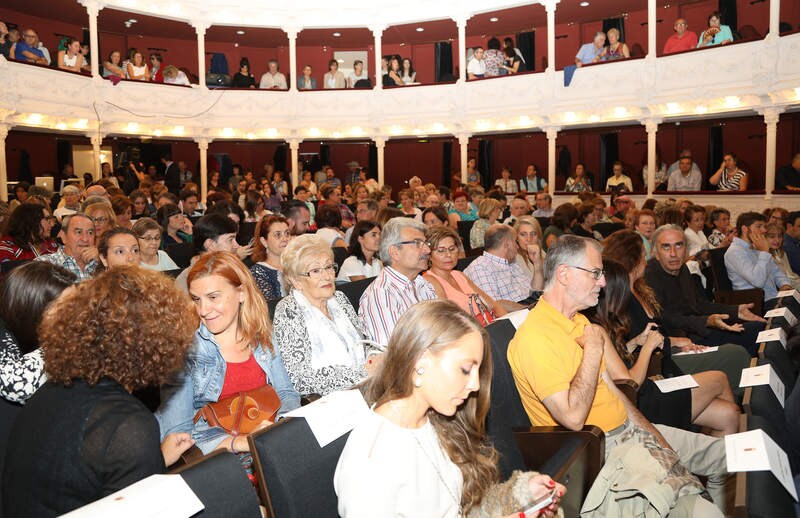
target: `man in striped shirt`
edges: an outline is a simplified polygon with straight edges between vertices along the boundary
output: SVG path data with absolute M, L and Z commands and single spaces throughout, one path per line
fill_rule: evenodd
M 367 338 L 383 346 L 388 344 L 389 338 L 398 319 L 412 306 L 419 301 L 437 299 L 433 286 L 419 274 L 427 268 L 431 250 L 425 239 L 425 228 L 423 224 L 411 219 L 399 217 L 389 220 L 382 230 L 379 255 L 384 265 L 383 270 L 367 288 L 360 298 L 359 316 L 362 328 Z

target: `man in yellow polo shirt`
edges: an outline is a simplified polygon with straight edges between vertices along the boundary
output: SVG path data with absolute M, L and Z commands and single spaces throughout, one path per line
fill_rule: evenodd
M 611 472 L 621 463 L 626 469 L 598 477 L 593 492 L 600 482 L 615 486 L 641 481 L 643 476 L 650 476 L 649 468 L 660 474 L 654 484 L 667 491 L 668 495 L 649 495 L 645 503 L 673 516 L 723 516 L 719 509 L 700 496 L 703 489 L 698 480 L 686 470 L 708 477 L 708 489 L 718 507 L 724 504 L 724 483 L 727 475 L 723 440 L 651 423 L 636 408 L 607 378 L 603 356 L 606 334 L 603 329 L 590 323 L 579 311 L 596 305 L 600 291 L 605 285 L 600 245 L 597 241 L 564 234 L 548 252 L 544 267 L 545 287 L 543 295 L 518 330 L 508 349 L 508 360 L 525 409 L 534 426 L 562 426 L 576 431 L 591 424 L 600 427 L 606 434 L 606 466 Z M 632 452 L 640 456 L 629 466 L 623 456 Z M 602 500 L 590 491 L 588 499 Z M 650 458 L 643 460 L 641 452 L 650 453 Z M 637 467 L 647 465 L 643 473 L 637 472 Z M 615 504 L 625 498 L 608 498 Z

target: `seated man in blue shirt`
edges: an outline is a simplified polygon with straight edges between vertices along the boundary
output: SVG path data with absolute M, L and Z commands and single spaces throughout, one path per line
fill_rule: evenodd
M 800 275 L 800 211 L 792 211 L 788 216 L 785 223 L 786 225 L 783 243 L 783 248 L 786 253 L 790 266 L 794 272 Z
M 769 249 L 769 244 L 766 238 L 766 217 L 758 212 L 745 212 L 738 216 L 736 226 L 738 237 L 735 238 L 725 254 L 725 265 L 734 290 L 760 288 L 764 290 L 765 301 L 776 299 L 778 291 L 792 289 L 789 280 L 781 271 L 772 259 Z M 769 308 L 773 305 L 768 302 L 765 307 Z
M 22 32 L 23 39 L 17 43 L 14 49 L 14 56 L 16 60 L 45 65 L 49 64 L 43 53 L 38 47 L 38 35 L 31 29 L 27 29 Z
M 593 42 L 582 45 L 579 50 L 575 58 L 575 63 L 578 68 L 586 64 L 599 62 L 602 57 L 605 53 L 605 46 L 606 36 L 604 32 L 600 31 L 595 34 Z

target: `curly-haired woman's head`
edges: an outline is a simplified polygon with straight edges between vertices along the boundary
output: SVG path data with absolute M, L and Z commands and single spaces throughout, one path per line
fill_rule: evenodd
M 492 368 L 490 345 L 487 333 L 478 322 L 451 301 L 437 300 L 417 303 L 399 319 L 390 339 L 385 356 L 377 373 L 365 382 L 364 392 L 367 402 L 379 406 L 395 400 L 412 397 L 421 401 L 428 407 L 427 415 L 437 432 L 440 441 L 448 456 L 461 470 L 464 480 L 464 487 L 461 504 L 466 512 L 479 503 L 486 489 L 498 480 L 496 462 L 497 454 L 485 438 L 485 420 L 489 407 Z
M 130 391 L 147 386 L 163 384 L 170 375 L 182 367 L 185 353 L 191 344 L 197 324 L 197 317 L 190 301 L 168 276 L 134 266 L 124 266 L 107 271 L 90 280 L 85 281 L 65 293 L 47 309 L 41 323 L 39 337 L 45 360 L 45 369 L 50 380 L 67 385 L 76 379 L 82 379 L 92 386 L 104 377 L 112 379 Z
M 235 333 L 236 340 L 243 348 L 260 346 L 267 351 L 272 351 L 271 333 L 272 327 L 266 302 L 248 269 L 235 253 L 224 251 L 204 253 L 190 270 L 187 279 L 187 285 L 197 313 L 211 333 L 215 335 L 231 331 Z
M 26 354 L 39 347 L 37 328 L 41 320 L 45 308 L 67 288 L 77 281 L 76 275 L 60 266 L 43 261 L 32 261 L 14 269 L 6 276 L 0 288 L 0 318 L 15 338 L 21 353 Z

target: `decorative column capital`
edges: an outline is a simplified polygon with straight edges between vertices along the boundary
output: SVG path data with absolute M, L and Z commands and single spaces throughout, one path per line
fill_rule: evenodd
M 293 25 L 289 26 L 282 27 L 282 29 L 287 35 L 290 42 L 297 39 L 298 34 L 303 30 L 302 27 Z
M 460 133 L 456 135 L 456 136 L 460 145 L 465 146 L 463 145 L 468 145 L 471 134 L 467 133 Z
M 385 148 L 386 142 L 387 142 L 387 138 L 382 136 L 375 136 L 377 137 L 372 137 L 372 139 L 375 143 L 376 144 L 376 148 L 381 149 Z
M 548 140 L 555 140 L 557 137 L 558 133 L 561 129 L 561 127 L 555 126 L 550 126 L 543 128 L 545 131 Z
M 462 12 L 450 18 L 455 21 L 458 29 L 465 29 L 468 21 L 472 17 L 472 13 Z
M 786 108 L 780 107 L 763 107 L 765 108 L 758 109 L 757 112 L 764 117 L 764 123 L 768 125 L 773 125 L 779 123 L 780 114 L 784 112 Z
M 97 17 L 99 13 L 105 6 L 100 0 L 79 0 L 79 3 L 85 7 L 89 16 L 93 17 Z
M 206 137 L 201 137 L 199 138 L 195 138 L 194 141 L 198 144 L 198 148 L 202 151 L 207 151 L 209 146 L 209 144 L 212 140 Z
M 205 20 L 192 20 L 190 23 L 195 30 L 198 37 L 201 37 L 205 35 L 206 31 L 210 26 L 209 22 Z
M 540 0 L 540 1 L 544 6 L 548 14 L 553 13 L 556 11 L 556 5 L 561 2 L 559 1 L 561 0 Z
M 91 144 L 96 147 L 101 146 L 104 138 L 106 134 L 102 132 L 90 132 L 85 135 L 90 139 Z
M 287 141 L 289 144 L 291 150 L 299 150 L 299 146 L 303 139 L 295 138 L 291 138 L 293 139 L 288 139 Z
M 648 134 L 655 133 L 658 131 L 658 127 L 663 121 L 663 119 L 657 118 L 647 118 L 649 119 L 644 119 L 640 121 L 645 127 Z
M 381 37 L 383 32 L 386 30 L 387 26 L 382 24 L 377 24 L 373 25 L 370 25 L 369 28 L 375 38 L 377 38 Z
M 0 122 L 0 140 L 4 141 L 6 138 L 12 126 L 11 124 Z

